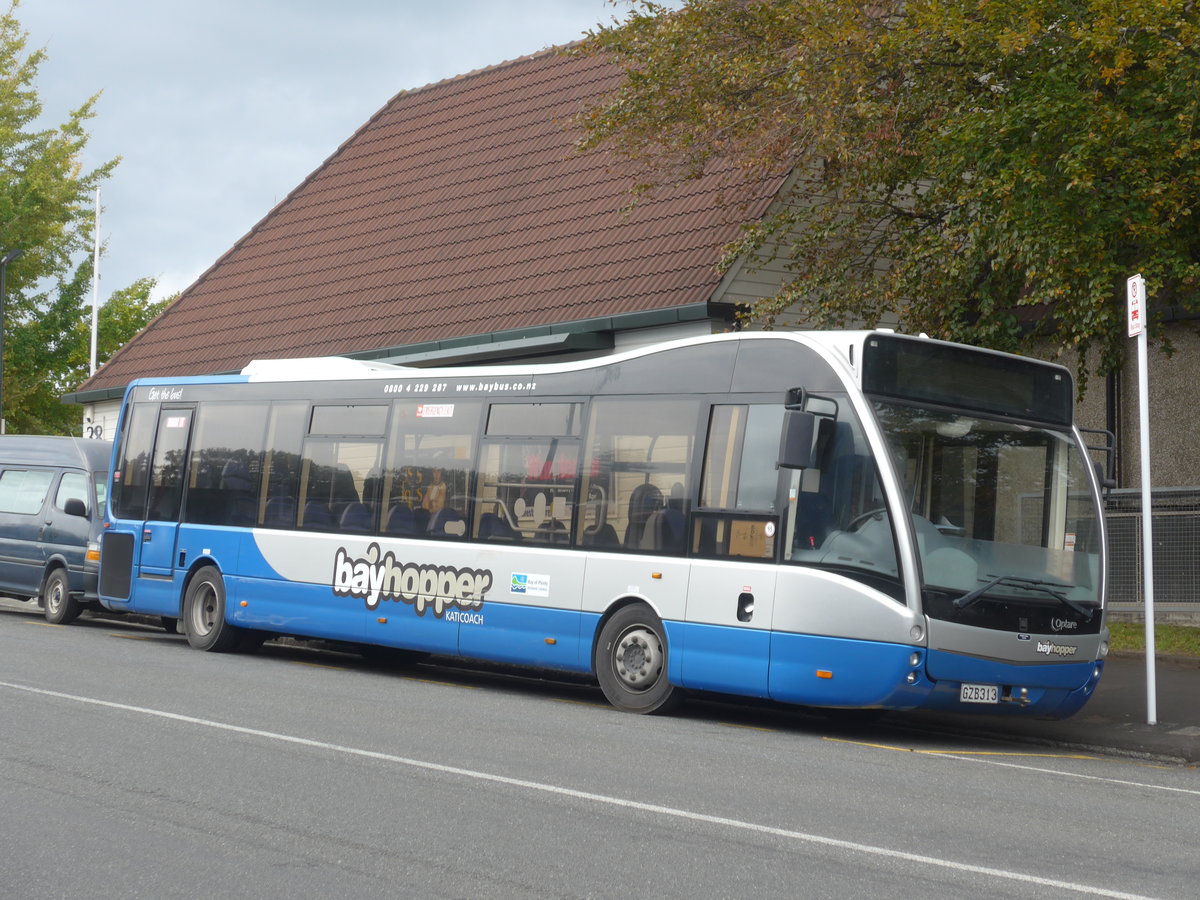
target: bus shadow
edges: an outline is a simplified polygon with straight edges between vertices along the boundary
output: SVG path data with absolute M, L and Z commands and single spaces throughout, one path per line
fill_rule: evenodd
M 383 677 L 404 677 L 508 693 L 525 697 L 591 706 L 603 713 L 626 715 L 610 705 L 594 679 L 586 675 L 423 654 L 316 639 L 268 636 L 262 646 L 252 646 L 236 654 L 276 661 L 325 665 Z M 683 705 L 668 717 L 709 725 L 742 728 L 856 743 L 902 744 L 906 749 L 946 751 L 948 740 L 959 746 L 996 743 L 996 735 L 971 734 L 970 723 L 962 723 L 954 735 L 947 735 L 942 727 L 931 727 L 901 712 L 872 709 L 822 709 L 781 704 L 771 701 L 689 691 Z M 186 637 L 152 617 L 87 611 L 69 627 L 120 630 L 140 639 L 186 646 Z M 41 618 L 41 611 L 35 606 L 19 606 L 6 604 L 0 611 Z

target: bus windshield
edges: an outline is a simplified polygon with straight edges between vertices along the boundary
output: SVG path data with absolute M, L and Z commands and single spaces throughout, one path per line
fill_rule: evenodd
M 1086 473 L 1087 458 L 1068 433 L 1059 430 L 876 400 L 873 405 L 909 502 L 927 597 L 935 598 L 926 611 L 935 617 L 957 619 L 976 604 L 1008 603 L 1014 606 L 1040 607 L 1087 621 L 1100 602 L 1100 533 L 1098 512 Z

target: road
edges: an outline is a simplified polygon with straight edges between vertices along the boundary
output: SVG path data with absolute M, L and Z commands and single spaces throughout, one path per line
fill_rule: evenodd
M 126 623 L 87 618 L 69 627 L 48 626 L 35 610 L 0 609 L 0 897 L 209 897 L 880 897 L 1194 896 L 1199 873 L 1200 779 L 1194 769 L 980 742 L 885 726 L 849 726 L 797 712 L 700 702 L 667 719 L 616 713 L 591 685 L 434 665 L 398 670 L 367 665 L 351 655 L 269 645 L 257 654 L 226 656 L 191 651 L 182 637 Z

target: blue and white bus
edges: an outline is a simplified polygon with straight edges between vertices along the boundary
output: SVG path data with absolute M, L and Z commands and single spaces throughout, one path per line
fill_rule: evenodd
M 1105 654 L 1105 540 L 1098 475 L 1073 420 L 1073 378 L 1058 365 L 886 331 L 718 334 L 572 362 L 494 367 L 423 369 L 335 358 L 252 362 L 240 375 L 138 380 L 126 392 L 116 439 L 99 589 L 105 608 L 179 619 L 192 647 L 227 652 L 286 635 L 592 674 L 616 708 L 643 713 L 669 710 L 691 689 L 819 707 L 966 710 L 1060 717 L 1077 711 L 1098 684 Z

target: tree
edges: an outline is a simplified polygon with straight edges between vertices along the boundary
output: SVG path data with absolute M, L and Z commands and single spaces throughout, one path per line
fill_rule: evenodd
M 78 282 L 83 269 L 73 266 L 73 259 L 90 250 L 94 191 L 119 162 L 115 158 L 87 171 L 81 159 L 89 137 L 84 124 L 93 116 L 98 95 L 93 95 L 56 127 L 41 125 L 42 105 L 34 87 L 39 67 L 45 58 L 44 50 L 27 51 L 27 35 L 15 16 L 19 4 L 14 0 L 0 19 L 0 251 L 24 251 L 8 266 L 3 391 L 3 411 L 10 430 L 30 430 L 46 427 L 57 431 L 63 416 L 48 392 L 65 384 L 64 354 L 75 352 L 68 344 L 75 334 L 85 286 Z M 56 296 L 32 293 L 47 282 L 59 284 Z
M 64 405 L 59 397 L 77 388 L 90 374 L 92 257 L 88 256 L 49 293 L 19 297 L 11 308 L 4 388 L 5 417 L 9 433 L 80 434 L 79 408 Z M 97 312 L 97 365 L 102 364 L 174 299 L 151 300 L 156 281 L 151 278 L 143 278 L 126 288 L 114 291 Z
M 1030 333 L 1083 355 L 1095 347 L 1100 372 L 1120 367 L 1125 278 L 1141 271 L 1158 310 L 1200 314 L 1200 230 L 1192 215 L 1200 190 L 1200 20 L 1194 0 L 1010 0 L 1004 3 L 951 0 L 690 0 L 675 12 L 653 2 L 637 2 L 622 21 L 592 31 L 575 52 L 608 56 L 625 72 L 618 89 L 578 117 L 586 132 L 580 148 L 612 148 L 643 165 L 638 193 L 732 163 L 735 176 L 791 173 L 777 213 L 747 224 L 725 259 L 784 257 L 795 276 L 773 297 L 758 303 L 746 316 L 769 327 L 784 309 L 797 303 L 816 324 L 873 323 L 892 312 L 907 330 L 1014 351 L 1026 346 Z

